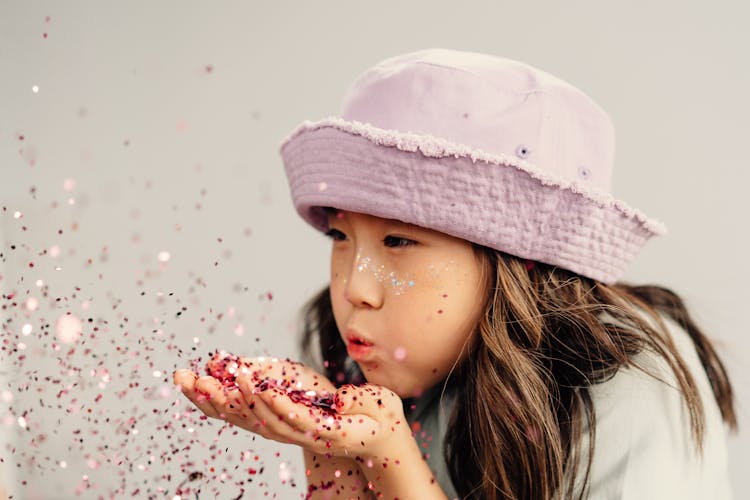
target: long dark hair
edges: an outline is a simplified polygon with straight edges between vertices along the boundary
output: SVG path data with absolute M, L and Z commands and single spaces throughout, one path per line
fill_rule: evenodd
M 647 349 L 665 360 L 674 373 L 689 412 L 694 441 L 699 452 L 703 448 L 704 412 L 696 383 L 667 332 L 661 313 L 672 319 L 690 335 L 709 380 L 724 421 L 733 431 L 737 430 L 733 391 L 724 367 L 708 338 L 692 319 L 679 295 L 661 286 L 618 283 L 608 285 L 556 267 L 537 262 L 533 264 L 503 252 L 473 244 L 489 289 L 484 313 L 471 343 L 469 357 L 453 371 L 451 383 L 460 388 L 445 438 L 443 454 L 455 489 L 462 498 L 520 498 L 525 499 L 572 498 L 575 490 L 584 498 L 594 452 L 596 421 L 589 387 L 612 378 L 621 367 L 632 367 L 658 377 L 637 363 L 635 355 Z M 301 346 L 305 360 L 325 373 L 337 386 L 351 382 L 346 350 L 335 324 L 328 287 L 323 288 L 303 308 Z M 581 464 L 582 419 L 589 421 L 588 461 Z M 582 481 L 577 477 L 580 465 L 584 465 Z

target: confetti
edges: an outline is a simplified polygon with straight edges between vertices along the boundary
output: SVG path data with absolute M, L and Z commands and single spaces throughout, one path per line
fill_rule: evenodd
M 195 351 L 202 345 L 216 343 L 218 337 L 244 337 L 252 327 L 245 307 L 223 306 L 221 315 L 206 300 L 221 283 L 214 276 L 200 270 L 200 263 L 188 263 L 188 271 L 166 269 L 171 241 L 157 242 L 144 224 L 163 227 L 174 237 L 187 237 L 199 247 L 201 232 L 188 220 L 167 218 L 143 205 L 145 190 L 158 191 L 160 182 L 129 177 L 132 204 L 121 213 L 108 212 L 108 205 L 94 205 L 101 198 L 79 190 L 84 182 L 49 170 L 35 173 L 52 179 L 53 189 L 37 181 L 17 193 L 28 197 L 15 207 L 2 207 L 0 226 L 5 228 L 0 245 L 3 327 L 0 331 L 4 371 L 0 393 L 0 428 L 9 435 L 2 457 L 17 472 L 19 497 L 56 494 L 61 497 L 152 498 L 238 498 L 244 492 L 257 492 L 258 497 L 281 498 L 297 496 L 294 468 L 289 459 L 297 460 L 297 453 L 278 459 L 286 465 L 269 467 L 273 459 L 268 443 L 237 429 L 221 421 L 205 418 L 172 384 L 172 371 L 187 367 L 197 371 L 206 359 Z M 38 151 L 29 134 L 15 133 L 20 165 L 34 165 Z M 241 285 L 227 288 L 245 301 L 248 292 L 262 297 L 263 315 L 271 316 L 274 292 Z M 230 236 L 215 237 L 205 239 L 222 244 L 220 253 L 209 259 L 223 262 L 231 257 Z M 91 215 L 118 222 L 111 233 L 93 222 Z M 301 400 L 330 406 L 320 396 L 300 395 Z M 262 334 L 254 333 L 252 349 L 263 350 Z M 238 226 L 235 236 L 251 236 L 252 228 Z M 113 184 L 104 188 L 116 202 L 119 187 Z M 205 206 L 211 201 L 209 189 L 200 189 Z M 84 163 L 94 157 L 85 149 L 79 156 Z M 243 456 L 254 472 L 238 467 Z M 83 119 L 89 111 L 79 106 L 77 116 Z M 136 145 L 134 137 L 125 141 L 125 145 Z M 181 214 L 167 210 L 170 218 Z
M 406 353 L 407 355 L 406 349 L 402 347 L 397 347 L 394 351 L 393 355 L 395 360 L 398 361 L 403 361 L 406 357 Z
M 68 344 L 76 342 L 82 333 L 82 323 L 77 316 L 70 314 L 66 314 L 59 317 L 56 324 L 56 334 L 58 339 L 62 342 Z

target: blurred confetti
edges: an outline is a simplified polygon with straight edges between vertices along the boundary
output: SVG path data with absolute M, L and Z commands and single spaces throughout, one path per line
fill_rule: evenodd
M 0 390 L 0 427 L 9 438 L 1 462 L 26 474 L 22 477 L 55 478 L 68 487 L 60 496 L 94 498 L 227 498 L 302 498 L 289 460 L 276 451 L 271 457 L 261 449 L 262 439 L 217 420 L 206 419 L 172 384 L 172 372 L 179 367 L 200 371 L 207 355 L 228 337 L 245 337 L 247 355 L 263 354 L 260 336 L 246 336 L 246 318 L 232 305 L 218 309 L 203 304 L 208 279 L 195 269 L 176 277 L 171 267 L 182 253 L 179 248 L 160 249 L 157 242 L 143 241 L 140 208 L 131 206 L 126 239 L 132 250 L 100 241 L 93 226 L 84 222 L 87 208 L 71 200 L 94 198 L 78 188 L 87 184 L 68 177 L 47 198 L 34 188 L 25 207 L 0 206 L 0 227 L 4 228 L 0 260 L 0 318 L 2 322 L 2 383 Z M 143 252 L 130 273 L 133 281 L 123 286 L 108 281 L 114 267 L 128 266 L 122 256 L 136 249 Z M 231 257 L 225 236 L 211 238 L 222 250 L 193 266 L 209 270 Z M 257 322 L 263 324 L 272 307 L 273 291 L 258 289 L 255 301 L 261 309 Z M 42 491 L 36 481 L 21 480 L 21 491 L 33 498 Z M 163 290 L 164 282 L 177 286 L 187 283 L 183 292 Z M 231 292 L 248 296 L 249 287 L 236 283 Z M 237 238 L 250 236 L 251 228 L 237 228 Z M 171 227 L 175 222 L 150 219 L 149 223 Z M 153 182 L 146 181 L 143 191 L 153 188 Z M 300 454 L 299 449 L 289 447 L 289 454 Z M 204 188 L 200 197 L 204 204 L 207 198 Z

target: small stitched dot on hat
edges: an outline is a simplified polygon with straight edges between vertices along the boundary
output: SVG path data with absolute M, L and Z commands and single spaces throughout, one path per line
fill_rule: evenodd
M 530 153 L 530 151 L 529 147 L 523 144 L 522 144 L 517 147 L 516 151 L 516 155 L 521 158 L 523 159 L 528 157 Z
M 580 166 L 578 171 L 580 176 L 583 178 L 587 178 L 590 176 L 590 172 L 588 168 L 584 166 Z

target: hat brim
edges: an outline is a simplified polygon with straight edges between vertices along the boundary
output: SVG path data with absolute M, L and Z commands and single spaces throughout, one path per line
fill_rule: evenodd
M 437 138 L 375 128 L 368 124 L 329 118 L 318 122 L 305 122 L 282 142 L 280 149 L 295 209 L 304 220 L 320 231 L 328 231 L 328 215 L 322 207 L 330 207 L 397 220 L 438 231 L 525 258 L 558 266 L 605 283 L 611 283 L 619 279 L 650 237 L 667 233 L 664 224 L 592 187 L 549 177 L 534 166 L 518 159 L 494 156 Z

